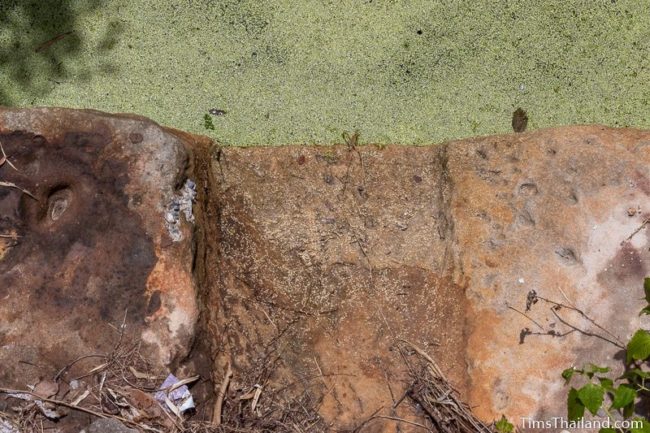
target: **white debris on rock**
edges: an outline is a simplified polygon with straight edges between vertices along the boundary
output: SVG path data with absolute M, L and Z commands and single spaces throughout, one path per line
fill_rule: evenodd
M 195 408 L 195 403 L 187 385 L 178 382 L 182 382 L 172 374 L 170 373 L 160 387 L 160 391 L 155 394 L 155 398 L 165 410 L 170 411 L 176 414 L 182 413 Z M 188 381 L 184 380 L 183 383 L 189 383 Z
M 171 239 L 175 242 L 181 241 L 183 237 L 180 227 L 181 227 L 181 213 L 185 216 L 185 220 L 191 223 L 195 222 L 192 209 L 196 196 L 196 184 L 191 179 L 187 179 L 179 194 L 175 195 L 167 207 L 165 214 L 166 225 Z
M 8 421 L 0 419 L 0 433 L 20 433 L 18 429 L 18 428 L 13 425 Z

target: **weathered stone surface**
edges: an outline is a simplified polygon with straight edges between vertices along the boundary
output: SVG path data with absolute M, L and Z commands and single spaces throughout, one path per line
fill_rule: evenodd
M 643 278 L 650 272 L 650 259 L 647 229 L 636 232 L 650 215 L 650 133 L 643 131 L 586 126 L 546 130 L 524 135 L 483 138 L 448 144 L 449 172 L 454 190 L 452 205 L 459 275 L 467 281 L 467 355 L 470 401 L 478 414 L 487 420 L 505 413 L 518 420 L 521 415 L 547 418 L 566 414 L 566 388 L 558 374 L 565 368 L 590 362 L 621 368 L 621 361 L 612 359 L 619 351 L 615 346 L 601 339 L 574 332 L 562 338 L 531 335 L 520 345 L 518 332 L 525 327 L 535 332 L 569 332 L 572 325 L 615 341 L 613 337 L 576 313 L 565 308 L 554 312 L 542 301 L 526 313 L 540 325 L 509 309 L 508 304 L 524 312 L 527 292 L 534 289 L 540 296 L 577 307 L 625 343 L 639 324 L 636 316 L 641 307 Z
M 123 424 L 116 420 L 112 419 L 97 419 L 87 429 L 88 433 L 137 433 L 139 430 L 128 428 Z
M 633 318 L 639 308 L 642 281 L 650 263 L 645 229 L 625 241 L 649 217 L 650 133 L 593 126 L 546 130 L 525 134 L 479 138 L 430 147 L 284 148 L 222 149 L 214 168 L 215 244 L 213 287 L 211 305 L 222 352 L 232 353 L 235 364 L 242 372 L 270 358 L 261 348 L 272 346 L 285 365 L 277 383 L 324 376 L 311 390 L 322 397 L 321 414 L 338 428 L 352 428 L 381 408 L 380 414 L 414 420 L 421 416 L 401 406 L 390 410 L 408 386 L 403 360 L 393 347 L 402 338 L 430 352 L 481 418 L 489 422 L 504 413 L 515 421 L 526 415 L 540 419 L 565 415 L 566 391 L 559 373 L 567 366 L 592 362 L 620 367 L 620 361 L 611 359 L 619 350 L 609 342 L 574 331 L 563 337 L 529 335 L 521 344 L 520 331 L 525 328 L 540 333 L 572 331 L 569 325 L 616 340 L 573 311 L 565 308 L 554 313 L 541 301 L 527 313 L 540 327 L 512 309 L 525 310 L 527 293 L 534 289 L 539 295 L 583 310 L 623 341 L 638 324 Z M 395 431 L 395 421 L 381 419 L 364 428 L 370 431 Z
M 0 178 L 33 192 L 36 200 L 14 188 L 0 187 L 0 233 L 19 236 L 0 238 L 0 372 L 3 385 L 31 385 L 78 356 L 111 349 L 126 310 L 126 322 L 152 349 L 147 354 L 161 366 L 185 356 L 194 335 L 199 303 L 206 306 L 192 366 L 211 367 L 216 388 L 229 361 L 234 372 L 226 404 L 246 404 L 235 398 L 260 383 L 264 389 L 258 403 L 264 407 L 274 390 L 297 396 L 303 393 L 333 429 L 353 429 L 374 414 L 383 416 L 364 425 L 363 432 L 421 431 L 394 418 L 425 424 L 424 414 L 403 398 L 411 382 L 405 363 L 415 358 L 399 344 L 406 340 L 430 354 L 479 416 L 488 422 L 504 413 L 516 422 L 522 415 L 542 419 L 564 415 L 566 391 L 559 373 L 566 367 L 591 362 L 621 368 L 614 342 L 625 341 L 636 326 L 642 280 L 650 268 L 649 238 L 644 224 L 650 216 L 650 132 L 594 126 L 562 128 L 514 135 L 478 138 L 429 147 L 308 147 L 195 149 L 197 137 L 165 130 L 145 119 L 74 110 L 4 110 L 0 110 L 0 141 L 18 172 L 6 164 L 0 168 Z M 169 205 L 179 197 L 189 170 L 197 183 L 197 237 L 187 222 L 180 223 L 180 243 L 170 237 Z M 524 311 L 528 292 L 581 309 L 612 335 L 567 307 L 552 311 L 543 300 Z M 527 327 L 534 335 L 520 334 Z
M 33 384 L 42 376 L 49 376 L 80 356 L 109 352 L 119 338 L 121 323 L 125 323 L 127 336 L 139 335 L 145 343 L 143 354 L 161 368 L 188 352 L 198 314 L 192 271 L 192 228 L 185 222 L 182 227 L 184 238 L 180 243 L 171 241 L 164 217 L 177 189 L 183 184 L 188 156 L 182 140 L 147 119 L 131 116 L 115 116 L 92 111 L 57 109 L 17 110 L 2 108 L 0 112 L 0 142 L 16 170 L 6 163 L 0 168 L 0 180 L 13 183 L 31 193 L 33 197 L 16 188 L 0 187 L 0 319 L 0 378 L 4 386 L 24 387 Z M 98 363 L 90 358 L 74 365 L 82 371 Z
M 216 218 L 214 263 L 209 267 L 218 270 L 208 284 L 216 288 L 209 303 L 219 330 L 218 349 L 232 355 L 236 368 L 234 388 L 248 384 L 236 383 L 246 372 L 277 359 L 279 373 L 273 376 L 272 386 L 279 387 L 297 382 L 316 395 L 322 415 L 337 428 L 352 428 L 381 408 L 390 408 L 403 394 L 408 383 L 404 361 L 396 346 L 402 340 L 410 341 L 434 356 L 457 387 L 465 389 L 464 340 L 465 305 L 463 288 L 455 283 L 450 272 L 454 262 L 451 251 L 453 229 L 448 216 L 450 193 L 444 171 L 440 170 L 445 149 L 441 147 L 420 148 L 394 147 L 384 150 L 368 147 L 356 152 L 340 146 L 333 148 L 290 147 L 257 149 L 223 149 L 214 171 Z M 401 417 L 413 420 L 417 418 L 406 403 L 397 410 Z M 394 425 L 394 421 L 376 420 L 368 431 Z

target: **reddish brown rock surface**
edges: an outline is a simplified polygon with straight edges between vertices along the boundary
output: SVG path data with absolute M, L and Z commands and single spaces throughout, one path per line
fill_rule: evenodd
M 403 394 L 409 381 L 404 360 L 396 347 L 405 339 L 433 355 L 456 386 L 466 390 L 464 333 L 465 313 L 464 288 L 453 280 L 453 223 L 449 218 L 450 189 L 443 169 L 444 147 L 417 148 L 395 147 L 383 150 L 370 146 L 354 152 L 340 146 L 332 148 L 296 147 L 240 149 L 223 149 L 214 168 L 215 204 L 219 209 L 215 237 L 217 250 L 212 268 L 219 270 L 209 283 L 220 290 L 212 292 L 211 305 L 222 333 L 220 343 L 233 356 L 234 364 L 245 370 L 279 356 L 278 384 L 302 383 L 322 401 L 320 413 L 337 428 L 352 428 L 382 408 L 390 408 Z M 408 419 L 418 419 L 408 403 L 394 413 Z M 368 431 L 386 428 L 395 422 L 375 420 Z
M 143 351 L 155 365 L 164 366 L 188 352 L 198 313 L 192 272 L 192 238 L 190 225 L 184 225 L 185 240 L 172 243 L 165 222 L 165 213 L 184 177 L 188 157 L 182 140 L 147 119 L 131 116 L 114 116 L 92 111 L 53 109 L 20 110 L 0 109 L 0 142 L 15 170 L 6 162 L 0 169 L 0 178 L 30 192 L 33 197 L 16 188 L 0 187 L 0 306 L 0 375 L 4 386 L 25 387 L 83 355 L 109 352 L 119 337 L 118 329 L 124 321 L 128 335 L 140 335 L 145 344 Z
M 637 313 L 641 306 L 643 278 L 649 274 L 650 259 L 647 229 L 639 230 L 650 215 L 650 133 L 643 131 L 587 126 L 546 130 L 524 135 L 484 138 L 449 144 L 449 171 L 454 190 L 452 208 L 458 258 L 457 267 L 467 282 L 467 332 L 466 355 L 470 385 L 469 398 L 482 418 L 493 418 L 504 412 L 514 419 L 527 415 L 545 419 L 566 414 L 566 389 L 558 374 L 565 368 L 590 362 L 621 368 L 621 361 L 612 359 L 620 350 L 603 339 L 573 332 L 562 338 L 530 335 L 521 345 L 517 334 L 525 327 L 536 333 L 552 331 L 563 334 L 575 327 L 611 340 L 626 342 L 638 325 Z M 544 301 L 534 305 L 528 315 L 540 325 L 509 309 L 508 304 L 524 311 L 527 293 L 534 289 L 539 295 L 581 309 L 614 335 L 609 335 L 576 313 L 564 308 L 555 312 Z
M 583 310 L 623 342 L 638 324 L 635 318 L 650 257 L 645 229 L 628 239 L 650 214 L 649 183 L 650 133 L 593 126 L 545 130 L 532 133 L 471 139 L 432 147 L 362 147 L 357 149 L 298 147 L 239 149 L 224 148 L 213 170 L 218 217 L 215 267 L 220 269 L 212 302 L 235 360 L 242 368 L 251 363 L 251 354 L 279 339 L 282 343 L 280 353 L 292 375 L 304 378 L 325 375 L 320 390 L 324 396 L 320 414 L 339 428 L 352 428 L 374 413 L 416 420 L 419 415 L 403 407 L 390 409 L 409 384 L 402 357 L 394 350 L 396 342 L 405 339 L 429 352 L 483 420 L 490 421 L 505 414 L 515 421 L 527 416 L 542 419 L 565 415 L 566 392 L 560 372 L 569 366 L 592 362 L 620 368 L 620 361 L 611 359 L 619 350 L 609 342 L 574 331 L 563 337 L 531 335 L 521 340 L 522 328 L 533 332 L 566 334 L 574 327 L 617 341 L 576 313 L 564 308 L 555 315 L 548 304 L 538 302 L 528 313 L 540 326 L 508 307 L 525 310 L 528 291 Z M 372 431 L 395 431 L 396 421 L 380 419 L 363 428 Z
M 250 403 L 237 399 L 257 384 L 264 386 L 258 403 L 267 409 L 274 389 L 317 409 L 330 429 L 353 429 L 373 415 L 381 415 L 364 425 L 363 432 L 420 431 L 396 418 L 426 425 L 426 416 L 404 395 L 413 381 L 406 366 L 416 358 L 409 343 L 430 354 L 479 416 L 488 422 L 504 413 L 514 421 L 526 416 L 542 419 L 564 415 L 566 391 L 559 374 L 567 366 L 593 362 L 620 368 L 616 347 L 604 339 L 625 341 L 636 326 L 642 280 L 650 265 L 648 235 L 643 222 L 650 217 L 650 133 L 588 126 L 459 141 L 431 147 L 352 147 L 205 148 L 201 138 L 163 129 L 146 119 L 85 111 L 4 109 L 0 111 L 0 142 L 19 172 L 2 165 L 0 178 L 33 192 L 35 199 L 14 188 L 0 188 L 0 233 L 18 235 L 0 238 L 0 353 L 3 385 L 33 385 L 43 373 L 33 363 L 55 372 L 76 356 L 109 350 L 126 311 L 126 324 L 140 335 L 153 359 L 161 366 L 180 366 L 198 329 L 193 361 L 184 370 L 203 367 L 218 387 L 229 361 L 234 372 L 224 411 Z M 198 184 L 196 232 L 185 220 L 180 224 L 182 241 L 174 242 L 166 216 L 189 174 Z M 542 300 L 523 316 L 529 291 L 584 311 L 613 334 L 609 335 L 567 307 L 555 312 Z M 198 305 L 206 307 L 197 329 Z M 605 338 L 587 336 L 573 327 Z

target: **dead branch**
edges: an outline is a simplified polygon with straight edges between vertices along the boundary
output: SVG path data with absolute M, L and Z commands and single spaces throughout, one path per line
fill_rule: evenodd
M 229 384 L 233 374 L 230 361 L 229 360 L 224 378 L 220 386 L 216 401 L 214 406 L 213 415 L 213 425 L 217 426 L 221 425 L 222 417 L 222 411 L 224 399 Z

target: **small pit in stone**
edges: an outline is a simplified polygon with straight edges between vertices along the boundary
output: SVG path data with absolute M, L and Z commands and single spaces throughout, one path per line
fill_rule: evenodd
M 47 222 L 56 222 L 61 218 L 69 207 L 72 200 L 73 193 L 68 186 L 59 186 L 50 193 L 47 203 Z

